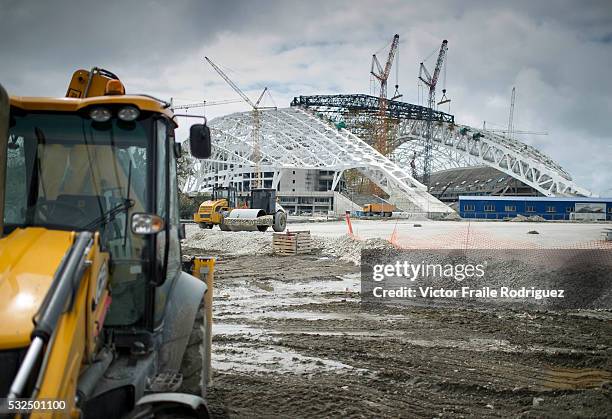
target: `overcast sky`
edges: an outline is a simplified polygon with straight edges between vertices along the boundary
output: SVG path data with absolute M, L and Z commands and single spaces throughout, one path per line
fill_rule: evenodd
M 311 94 L 370 93 L 370 56 L 388 44 L 395 33 L 400 34 L 398 77 L 403 101 L 418 103 L 417 80 L 419 62 L 438 49 L 442 39 L 449 39 L 446 86 L 457 123 L 502 128 L 507 127 L 511 89 L 516 85 L 515 129 L 550 132 L 548 136 L 525 136 L 520 138 L 542 150 L 566 168 L 580 185 L 605 196 L 612 196 L 612 1 L 311 1 L 248 1 L 144 0 L 140 1 L 0 0 L 0 81 L 12 95 L 64 96 L 71 73 L 78 68 L 104 67 L 116 73 L 125 83 L 128 93 L 148 93 L 180 103 L 238 98 L 203 59 L 206 54 L 223 67 L 229 76 L 253 99 L 268 85 L 273 98 L 266 97 L 266 105 L 287 106 L 294 96 Z M 210 117 L 248 109 L 244 103 L 210 107 L 205 113 Z M 395 84 L 396 72 L 393 68 L 390 85 Z

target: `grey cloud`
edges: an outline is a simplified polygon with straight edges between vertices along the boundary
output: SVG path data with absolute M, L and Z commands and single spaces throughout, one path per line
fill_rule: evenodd
M 370 57 L 397 33 L 401 34 L 399 82 L 405 101 L 417 102 L 417 63 L 437 48 L 443 38 L 450 40 L 446 83 L 451 100 L 451 110 L 459 122 L 481 125 L 483 120 L 502 126 L 507 124 L 510 90 L 517 85 L 516 128 L 549 131 L 549 137 L 528 137 L 524 140 L 540 147 L 596 192 L 605 191 L 612 182 L 608 161 L 601 157 L 610 151 L 612 87 L 608 74 L 612 64 L 612 1 L 427 1 L 208 1 L 186 0 L 171 2 L 158 0 L 89 2 L 69 0 L 49 1 L 0 1 L 0 81 L 14 94 L 39 95 L 62 95 L 72 70 L 97 65 L 107 67 L 121 76 L 129 91 L 146 92 L 182 100 L 235 98 L 235 93 L 201 60 L 207 54 L 227 69 L 231 77 L 253 97 L 266 85 L 270 85 L 276 104 L 286 106 L 293 96 L 302 94 L 368 92 Z M 207 109 L 209 117 L 248 108 L 241 103 Z

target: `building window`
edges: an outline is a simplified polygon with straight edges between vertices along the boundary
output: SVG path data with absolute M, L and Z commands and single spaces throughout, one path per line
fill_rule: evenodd
M 548 213 L 554 213 L 556 212 L 556 208 L 553 206 L 547 206 L 546 211 Z
M 516 212 L 516 206 L 508 205 L 506 205 L 505 208 L 505 212 Z
M 526 206 L 526 212 L 533 212 L 531 213 L 535 212 L 535 207 L 533 206 Z
M 608 206 L 608 211 L 606 212 L 611 213 L 612 213 L 612 206 L 610 206 L 609 208 Z
M 464 211 L 475 211 L 475 205 L 471 204 L 468 204 L 464 205 Z
M 294 171 L 293 169 L 293 175 L 297 174 L 296 173 L 295 169 Z
M 488 204 L 484 206 L 484 211 L 487 212 L 495 212 L 495 205 L 491 204 Z
M 296 183 L 294 178 L 292 181 L 293 185 L 294 184 Z

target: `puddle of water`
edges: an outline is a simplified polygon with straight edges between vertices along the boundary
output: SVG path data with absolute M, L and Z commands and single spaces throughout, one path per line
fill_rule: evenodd
M 247 318 L 252 319 L 292 319 L 309 321 L 326 320 L 347 320 L 353 318 L 353 316 L 340 313 L 331 313 L 311 311 L 267 311 L 265 312 L 261 312 L 249 314 Z M 232 318 L 243 318 L 245 317 L 244 313 L 239 313 L 237 314 L 223 315 L 223 319 Z
M 302 355 L 294 351 L 272 347 L 263 348 L 245 345 L 216 345 L 213 352 L 212 366 L 215 370 L 222 371 L 263 372 L 288 373 L 294 374 L 320 372 L 322 371 L 343 372 L 347 370 L 358 370 L 349 365 L 338 361 Z
M 256 337 L 260 337 L 264 335 L 269 335 L 269 330 L 261 328 L 253 327 L 248 325 L 242 324 L 219 322 L 213 322 L 212 331 L 213 335 L 244 335 Z
M 265 309 L 287 306 L 339 301 L 346 297 L 341 294 L 345 292 L 347 296 L 360 291 L 360 282 L 358 273 L 338 277 L 337 281 L 318 281 L 298 282 L 266 281 L 266 287 L 270 286 L 269 290 L 262 289 L 260 285 L 253 283 L 220 286 L 215 288 L 214 305 L 215 315 L 221 316 L 238 317 L 243 314 L 254 315 L 258 317 L 266 317 L 258 313 L 276 311 Z M 338 296 L 330 296 L 329 293 L 338 293 Z

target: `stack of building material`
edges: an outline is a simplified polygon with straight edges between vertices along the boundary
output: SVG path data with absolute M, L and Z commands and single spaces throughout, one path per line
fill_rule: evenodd
M 287 231 L 283 233 L 273 233 L 272 249 L 275 254 L 286 255 L 307 254 L 312 252 L 313 248 L 313 243 L 311 238 L 310 231 Z

